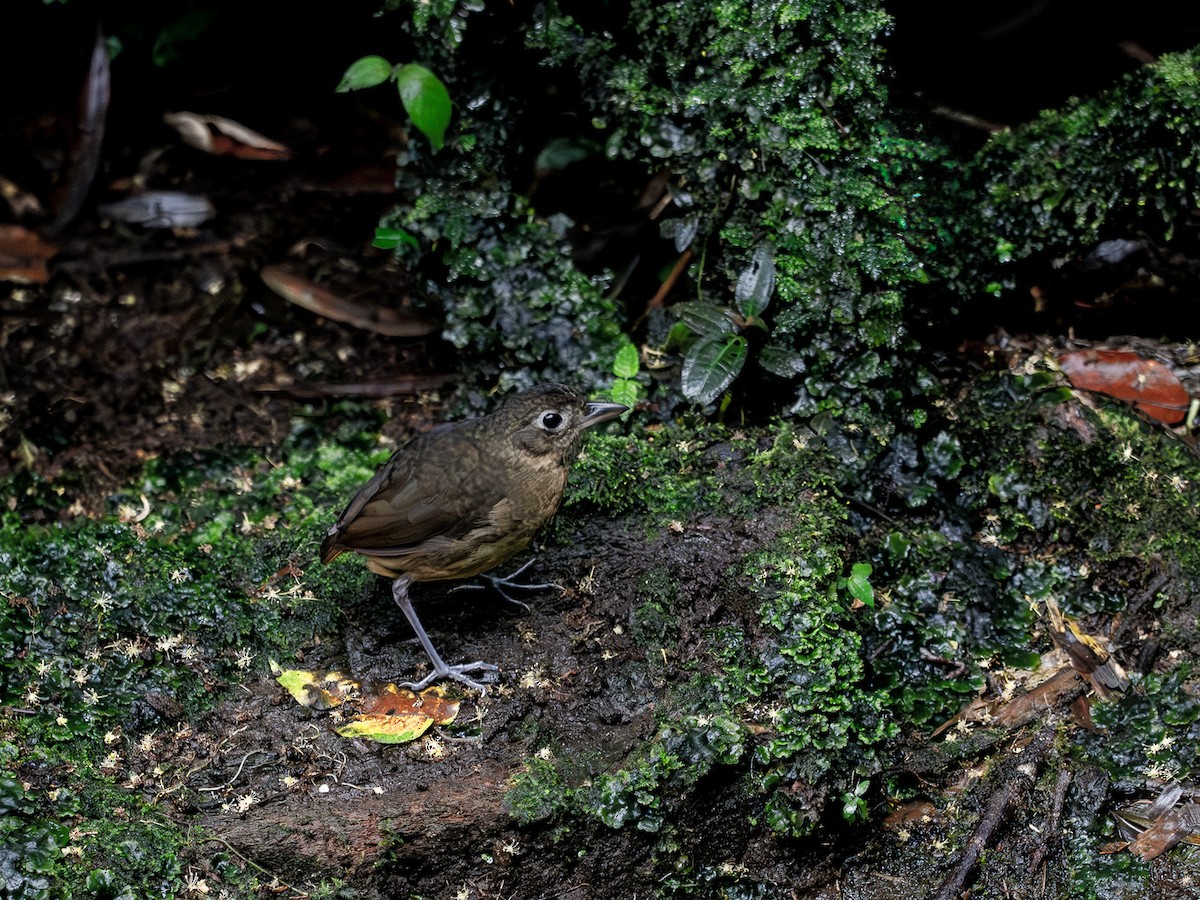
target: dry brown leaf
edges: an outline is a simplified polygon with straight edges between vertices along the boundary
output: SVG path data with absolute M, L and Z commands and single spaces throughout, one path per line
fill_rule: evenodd
M 47 242 L 37 234 L 17 225 L 0 225 L 0 280 L 29 284 L 43 284 L 50 278 L 46 262 L 59 251 L 57 245 Z
M 1147 861 L 1154 859 L 1182 842 L 1195 846 L 1200 844 L 1200 804 L 1193 802 L 1177 805 L 1183 794 L 1183 788 L 1175 783 L 1165 787 L 1155 801 L 1140 801 L 1113 813 L 1123 837 L 1133 839 L 1113 848 L 1113 852 L 1124 848 Z
M 243 159 L 268 160 L 285 160 L 290 158 L 291 152 L 289 148 L 258 133 L 233 120 L 218 116 L 197 114 L 189 112 L 171 112 L 164 114 L 163 121 L 177 130 L 185 143 L 205 152 L 216 155 L 228 155 Z
M 1132 403 L 1145 414 L 1168 424 L 1174 424 L 1183 420 L 1191 399 L 1176 375 L 1162 363 L 1128 351 L 1095 348 L 1064 353 L 1058 357 L 1059 364 L 1073 386 L 1079 389 L 1099 392 Z
M 260 272 L 260 276 L 269 287 L 286 300 L 324 317 L 389 336 L 406 337 L 417 337 L 430 334 L 438 330 L 438 324 L 432 320 L 413 314 L 402 312 L 376 304 L 362 304 L 336 294 L 280 266 L 267 266 Z

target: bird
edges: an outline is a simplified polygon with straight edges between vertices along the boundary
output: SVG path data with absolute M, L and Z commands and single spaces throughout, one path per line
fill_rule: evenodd
M 440 425 L 400 447 L 359 490 L 321 541 L 320 560 L 327 564 L 348 550 L 363 557 L 370 571 L 392 579 L 392 595 L 434 667 L 426 677 L 400 686 L 416 692 L 444 678 L 481 691 L 486 686 L 470 675 L 495 678 L 499 667 L 483 661 L 448 665 L 433 646 L 414 609 L 408 590 L 412 583 L 467 579 L 492 570 L 529 545 L 537 532 L 556 514 L 567 482 L 568 468 L 578 454 L 585 430 L 620 416 L 629 409 L 621 403 L 587 400 L 581 392 L 562 383 L 544 383 L 508 397 L 490 414 Z M 507 579 L 493 578 L 494 584 L 513 586 Z

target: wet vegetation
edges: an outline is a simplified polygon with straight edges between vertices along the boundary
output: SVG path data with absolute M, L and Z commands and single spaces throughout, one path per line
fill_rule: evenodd
M 291 403 L 278 441 L 156 455 L 114 493 L 89 497 L 86 477 L 56 469 L 10 417 L 0 534 L 0 896 L 21 900 L 163 896 L 552 896 L 895 896 L 1009 895 L 1035 872 L 1047 896 L 1134 898 L 1195 867 L 1179 848 L 1152 862 L 1124 849 L 1114 814 L 1195 779 L 1200 732 L 1197 671 L 1200 471 L 1186 423 L 1169 429 L 1117 401 L 1070 390 L 1050 346 L 989 336 L 984 353 L 951 353 L 943 336 L 989 323 L 993 307 L 1056 267 L 1095 270 L 1098 242 L 1137 239 L 1158 259 L 1193 253 L 1199 70 L 1195 52 L 1167 56 L 1112 87 L 968 149 L 888 98 L 884 61 L 890 17 L 877 3 L 793 3 L 461 4 L 388 3 L 385 17 L 410 44 L 377 52 L 419 61 L 447 85 L 456 112 L 442 149 L 413 134 L 400 154 L 399 199 L 381 221 L 419 306 L 442 321 L 444 346 L 425 361 L 457 360 L 458 384 L 437 397 L 443 416 L 491 405 L 490 394 L 554 378 L 640 402 L 634 414 L 589 438 L 538 564 L 566 587 L 517 618 L 426 585 L 432 626 L 457 656 L 499 660 L 505 679 L 452 724 L 409 746 L 382 747 L 337 738 L 328 713 L 291 706 L 267 675 L 272 658 L 384 682 L 420 664 L 377 579 L 348 560 L 319 567 L 314 550 L 335 511 L 391 452 L 382 403 Z M 259 322 L 238 344 L 252 349 L 273 326 Z

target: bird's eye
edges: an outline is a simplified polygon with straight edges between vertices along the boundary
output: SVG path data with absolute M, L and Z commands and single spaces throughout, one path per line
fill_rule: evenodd
M 538 417 L 538 423 L 544 430 L 552 432 L 556 431 L 563 425 L 563 418 L 560 413 L 553 411 L 545 411 Z

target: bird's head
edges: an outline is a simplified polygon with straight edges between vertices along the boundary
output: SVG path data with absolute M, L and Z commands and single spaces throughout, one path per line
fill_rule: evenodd
M 504 432 L 518 449 L 535 457 L 569 461 L 577 451 L 582 432 L 588 428 L 614 418 L 629 409 L 623 404 L 600 401 L 588 401 L 581 393 L 566 385 L 546 383 L 512 396 L 494 414 Z

